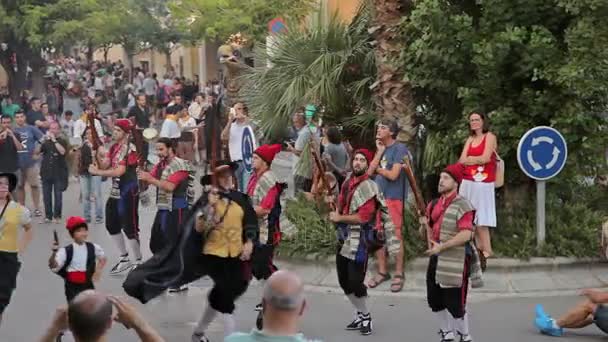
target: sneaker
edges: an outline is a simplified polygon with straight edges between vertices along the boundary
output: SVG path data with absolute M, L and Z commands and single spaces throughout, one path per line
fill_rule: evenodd
M 95 222 L 97 224 L 102 224 L 104 222 L 103 218 L 97 218 Z
M 261 312 L 263 308 L 262 305 L 262 303 L 260 303 L 256 305 L 254 311 L 259 312 Z
M 373 327 L 371 316 L 372 315 L 368 313 L 367 315 L 362 315 L 361 318 L 361 324 L 360 331 L 361 335 L 369 335 L 372 333 Z
M 441 337 L 441 342 L 453 342 L 455 338 L 454 334 L 452 331 L 448 331 L 446 332 L 441 330 L 440 329 L 439 334 Z
M 354 319 L 351 323 L 346 326 L 346 330 L 361 330 L 362 316 L 361 312 L 357 312 L 355 315 Z
M 535 327 L 542 333 L 551 336 L 559 337 L 563 335 L 563 329 L 556 324 L 555 320 L 545 313 L 543 307 L 539 303 L 536 307 Z
M 178 287 L 172 287 L 168 289 L 168 292 L 171 293 L 177 293 L 189 290 L 188 285 L 182 285 Z
M 34 212 L 34 216 L 36 217 L 40 217 L 42 216 L 42 212 L 38 209 L 35 209 Z
M 192 337 L 191 338 L 191 342 L 210 342 L 210 340 L 206 337 L 204 333 L 193 333 Z
M 118 262 L 111 268 L 110 273 L 112 275 L 118 274 L 124 271 L 131 269 L 132 265 L 128 257 L 128 255 L 124 256 L 121 256 Z
M 54 218 L 53 221 L 54 224 L 61 224 L 61 218 Z
M 130 272 L 136 269 L 142 262 L 142 260 L 140 259 L 135 261 L 134 261 L 131 266 L 129 270 L 129 272 Z
M 41 224 L 49 224 L 51 223 L 51 219 L 45 218 L 41 220 L 40 223 Z
M 473 342 L 473 340 L 470 334 L 468 334 L 464 335 L 459 332 L 458 333 L 460 336 L 460 342 Z

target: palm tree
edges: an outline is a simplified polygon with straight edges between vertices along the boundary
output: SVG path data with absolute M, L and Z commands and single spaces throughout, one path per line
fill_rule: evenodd
M 402 129 L 397 139 L 402 142 L 413 142 L 416 134 L 415 109 L 412 88 L 403 71 L 399 66 L 397 62 L 402 51 L 404 42 L 400 38 L 399 24 L 404 16 L 408 15 L 413 5 L 411 0 L 373 0 L 373 24 L 371 31 L 375 40 L 375 48 L 377 71 L 377 79 L 372 88 L 375 94 L 376 110 L 379 117 L 396 120 Z

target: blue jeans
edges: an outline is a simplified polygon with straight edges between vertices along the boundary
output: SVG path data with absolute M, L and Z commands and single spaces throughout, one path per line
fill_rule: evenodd
M 89 221 L 91 221 L 91 209 L 92 205 L 91 196 L 94 195 L 95 197 L 95 218 L 99 221 L 103 220 L 103 208 L 104 202 L 102 197 L 101 190 L 102 180 L 100 176 L 86 176 L 80 175 L 80 185 L 83 208 L 84 218 Z
M 244 193 L 246 193 L 249 180 L 251 176 L 251 173 L 247 172 L 243 161 L 238 161 L 235 163 L 239 166 L 235 172 L 235 176 L 237 180 L 237 182 L 238 190 Z
M 60 190 L 63 181 L 52 179 L 42 179 L 43 196 L 43 200 L 45 209 L 45 217 L 50 220 L 54 218 L 60 219 L 62 215 L 62 191 Z

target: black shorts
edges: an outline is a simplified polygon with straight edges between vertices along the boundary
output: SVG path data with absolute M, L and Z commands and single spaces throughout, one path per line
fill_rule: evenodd
M 72 301 L 72 299 L 76 297 L 77 295 L 86 290 L 95 289 L 95 288 L 92 282 L 87 283 L 83 284 L 77 284 L 71 283 L 66 281 L 64 286 L 66 299 L 68 303 Z
M 359 263 L 345 257 L 338 252 L 336 256 L 336 263 L 337 275 L 340 286 L 347 296 L 353 294 L 358 298 L 367 297 L 367 288 L 364 282 L 367 269 L 367 262 L 363 263 Z
M 594 322 L 597 327 L 604 332 L 608 334 L 608 306 L 599 304 L 597 307 L 594 316 Z
M 166 246 L 173 245 L 178 239 L 180 235 L 180 231 L 189 215 L 189 210 L 186 208 L 182 209 L 175 209 L 171 211 L 167 210 L 158 210 L 155 217 L 152 227 L 149 246 L 152 253 L 155 254 L 161 251 Z
M 438 261 L 437 256 L 432 256 L 429 261 L 429 265 L 427 271 L 426 281 L 427 285 L 427 301 L 429 306 L 433 312 L 438 312 L 447 309 L 454 318 L 457 319 L 464 317 L 466 310 L 466 305 L 468 290 L 469 269 L 470 261 L 470 256 L 465 257 L 462 286 L 460 287 L 443 288 L 436 283 L 436 273 Z
M 0 273 L 3 276 L 0 276 L 0 314 L 2 314 L 10 302 L 11 297 L 13 292 L 16 287 L 17 275 L 20 269 L 21 264 L 19 261 L 16 253 L 0 251 Z
M 208 296 L 209 305 L 215 310 L 223 314 L 233 314 L 235 307 L 235 302 L 240 296 L 246 292 L 249 283 L 249 279 L 245 265 L 245 263 L 238 258 L 225 258 L 212 255 L 202 255 L 200 261 L 209 277 L 214 281 L 214 285 Z

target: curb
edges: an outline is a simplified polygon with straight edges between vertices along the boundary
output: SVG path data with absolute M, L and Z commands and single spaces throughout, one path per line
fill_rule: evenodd
M 471 290 L 471 294 L 478 299 L 486 297 L 521 297 L 569 294 L 573 294 L 584 288 L 608 288 L 608 263 L 598 258 L 560 258 L 532 258 L 526 261 L 514 259 L 490 259 L 488 263 L 488 269 L 484 276 L 484 287 Z M 308 289 L 316 292 L 341 293 L 336 274 L 334 257 L 310 255 L 302 258 L 285 257 L 277 256 L 276 260 L 280 268 L 292 269 L 301 276 Z M 416 258 L 406 266 L 406 279 L 402 293 L 390 293 L 390 281 L 385 283 L 370 291 L 376 295 L 404 297 L 424 297 L 426 293 L 426 268 L 428 262 L 426 258 Z M 367 277 L 373 274 L 375 266 L 372 261 Z

